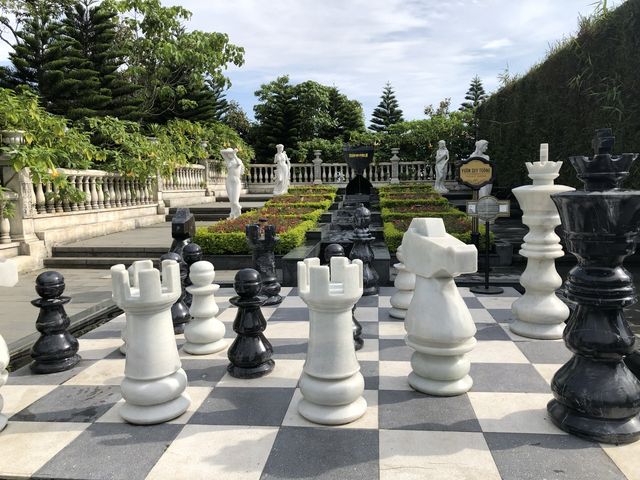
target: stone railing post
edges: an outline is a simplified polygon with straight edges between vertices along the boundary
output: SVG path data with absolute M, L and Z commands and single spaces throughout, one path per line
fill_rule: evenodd
M 391 175 L 390 184 L 396 184 L 400 183 L 399 178 L 399 166 L 400 158 L 398 155 L 400 148 L 391 148 L 392 156 L 390 160 L 391 162 Z
M 314 177 L 313 184 L 315 185 L 322 184 L 321 171 L 322 160 L 321 155 L 321 150 L 314 150 L 313 152 L 315 157 L 312 161 L 313 165 L 313 173 Z
M 163 199 L 164 184 L 164 180 L 161 174 L 158 172 L 156 175 L 156 180 L 155 185 L 153 188 L 153 200 L 157 202 L 157 213 L 163 215 L 167 213 L 165 203 Z

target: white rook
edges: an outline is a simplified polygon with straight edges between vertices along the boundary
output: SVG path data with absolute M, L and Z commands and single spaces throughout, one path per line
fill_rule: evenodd
M 361 261 L 356 259 L 351 262 L 345 257 L 333 257 L 330 261 L 331 270 L 328 266 L 320 266 L 318 258 L 310 258 L 298 263 L 298 279 L 299 295 L 308 306 L 310 327 L 307 357 L 299 383 L 301 392 L 304 398 L 298 403 L 298 411 L 305 418 L 315 423 L 330 425 L 346 424 L 359 418 L 366 412 L 367 404 L 362 395 L 364 391 L 364 381 L 356 355 L 353 342 L 351 309 L 363 293 L 363 266 Z
M 415 292 L 405 318 L 406 342 L 409 347 L 415 350 L 411 359 L 412 372 L 407 380 L 414 390 L 434 395 L 449 396 L 466 393 L 474 383 L 469 375 L 470 362 L 466 354 L 476 346 L 475 338 L 476 328 L 470 313 L 454 282 L 453 278 L 463 273 L 474 273 L 477 269 L 477 249 L 472 245 L 467 245 L 446 232 L 442 218 L 414 218 L 403 238 L 402 246 L 407 266 L 416 276 Z
M 530 228 L 519 253 L 528 259 L 526 268 L 519 279 L 526 293 L 512 304 L 512 311 L 516 320 L 509 325 L 512 332 L 525 337 L 540 339 L 561 339 L 564 328 L 564 322 L 569 316 L 569 308 L 555 295 L 555 291 L 563 283 L 555 268 L 555 259 L 564 255 L 555 229 L 561 222 L 557 209 L 550 197 L 552 194 L 574 190 L 574 188 L 562 185 L 555 185 L 554 180 L 558 177 L 562 162 L 548 162 L 548 148 L 543 148 L 547 144 L 541 144 L 539 162 L 527 162 L 526 165 L 533 184 L 512 189 L 523 211 L 522 222 Z
M 190 266 L 189 277 L 193 284 L 185 289 L 192 294 L 192 304 L 190 308 L 191 321 L 185 325 L 184 334 L 186 342 L 182 350 L 193 355 L 201 355 L 214 353 L 227 348 L 227 341 L 223 339 L 225 332 L 225 326 L 216 316 L 219 310 L 215 298 L 215 292 L 221 287 L 217 284 L 213 284 L 215 273 L 213 265 L 206 261 L 199 261 Z
M 180 361 L 174 335 L 170 308 L 181 294 L 181 287 L 179 267 L 175 261 L 166 260 L 162 262 L 162 284 L 160 280 L 160 272 L 153 268 L 147 268 L 148 264 L 136 265 L 133 270 L 137 272 L 138 288 L 132 288 L 128 271 L 121 264 L 111 267 L 113 298 L 115 302 L 126 314 L 126 337 L 127 351 L 125 367 L 125 377 L 121 384 L 122 395 L 125 401 L 119 412 L 122 418 L 128 422 L 136 424 L 152 424 L 164 422 L 177 417 L 186 411 L 190 403 L 190 399 L 186 392 L 187 378 Z
M 415 283 L 415 275 L 409 271 L 404 263 L 404 257 L 401 245 L 396 252 L 396 256 L 400 262 L 394 265 L 397 271 L 397 273 L 394 284 L 397 290 L 390 299 L 390 303 L 392 307 L 389 312 L 389 316 L 400 319 L 404 319 L 414 293 Z

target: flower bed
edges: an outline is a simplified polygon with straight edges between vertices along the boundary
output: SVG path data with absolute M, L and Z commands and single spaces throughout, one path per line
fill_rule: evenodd
M 249 224 L 258 223 L 258 219 L 265 218 L 269 224 L 274 225 L 280 238 L 275 250 L 276 254 L 285 254 L 294 248 L 304 243 L 306 232 L 315 227 L 321 215 L 333 202 L 329 199 L 325 198 L 327 194 L 332 193 L 335 197 L 335 188 L 332 192 L 326 192 L 327 187 L 323 187 L 323 191 L 318 195 L 313 192 L 307 195 L 286 195 L 278 196 L 267 202 L 263 208 L 245 213 L 235 219 L 224 220 L 208 227 L 200 227 L 196 229 L 195 242 L 200 245 L 204 253 L 209 255 L 232 254 L 247 254 L 251 252 L 246 242 L 245 227 Z M 312 191 L 312 186 L 306 188 Z M 287 197 L 283 202 L 282 197 Z
M 382 187 L 380 191 L 380 198 L 381 212 L 384 228 L 385 241 L 390 251 L 394 253 L 402 242 L 402 238 L 413 218 L 423 217 L 442 218 L 447 232 L 465 243 L 471 243 L 472 219 L 463 212 L 450 206 L 447 200 L 435 192 L 430 185 L 408 185 L 402 184 Z M 481 236 L 480 245 L 481 251 L 484 246 L 485 227 L 481 224 L 479 229 Z M 493 244 L 493 234 L 490 238 Z

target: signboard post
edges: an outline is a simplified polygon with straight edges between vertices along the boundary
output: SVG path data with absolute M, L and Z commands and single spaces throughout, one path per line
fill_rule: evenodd
M 490 224 L 494 222 L 496 218 L 510 215 L 510 201 L 500 201 L 491 195 L 482 197 L 478 200 L 474 200 L 467 202 L 467 214 L 471 216 L 477 221 L 481 220 L 485 221 L 485 280 L 484 285 L 469 288 L 472 293 L 491 294 L 499 294 L 503 292 L 502 288 L 489 285 L 490 259 L 489 253 L 490 247 Z
M 473 190 L 472 201 L 478 201 L 478 190 L 482 187 L 495 181 L 495 173 L 492 162 L 484 157 L 473 156 L 460 162 L 459 177 L 459 183 L 465 185 Z M 472 217 L 472 229 L 471 238 L 474 245 L 479 249 L 479 240 L 478 217 Z

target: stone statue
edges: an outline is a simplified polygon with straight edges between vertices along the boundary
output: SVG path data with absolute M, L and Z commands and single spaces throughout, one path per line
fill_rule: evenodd
M 273 194 L 276 195 L 287 194 L 290 182 L 290 162 L 282 144 L 278 144 L 276 147 L 277 152 L 274 157 L 274 163 L 276 164 L 275 175 L 275 184 Z
M 480 157 L 488 160 L 491 158 L 485 154 L 488 147 L 488 140 L 478 140 L 475 144 L 475 148 L 474 152 L 469 157 Z M 482 198 L 483 196 L 487 196 L 491 194 L 492 188 L 492 184 L 487 184 L 479 189 L 478 194 L 478 198 Z
M 449 157 L 449 153 L 446 147 L 446 143 L 443 139 L 438 142 L 438 149 L 435 156 L 435 170 L 436 178 L 434 186 L 435 191 L 439 193 L 447 193 L 448 191 L 444 183 L 446 176 Z
M 227 170 L 227 175 L 225 183 L 227 194 L 231 207 L 229 218 L 237 218 L 241 213 L 241 206 L 239 202 L 241 183 L 241 177 L 244 172 L 244 165 L 237 155 L 237 149 L 229 148 L 219 150 L 226 164 Z

